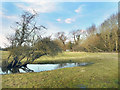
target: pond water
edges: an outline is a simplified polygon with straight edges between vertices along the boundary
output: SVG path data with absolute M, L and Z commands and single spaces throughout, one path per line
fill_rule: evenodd
M 33 72 L 37 72 L 46 71 L 53 70 L 61 68 L 74 67 L 80 66 L 84 66 L 89 65 L 94 63 L 90 63 L 84 62 L 86 63 L 69 63 L 55 64 L 29 64 L 28 63 L 27 68 L 17 68 L 4 71 L 3 71 L 1 67 L 0 68 L 0 74 L 7 74 L 18 73 L 22 73 Z

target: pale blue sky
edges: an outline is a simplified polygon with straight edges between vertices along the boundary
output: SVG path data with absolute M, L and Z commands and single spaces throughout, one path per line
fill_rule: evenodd
M 98 26 L 106 19 L 111 15 L 117 13 L 118 9 L 118 3 L 112 2 L 51 2 L 42 2 L 38 3 L 34 2 L 33 3 L 29 3 L 19 2 L 21 3 L 13 2 L 3 2 L 2 5 L 2 12 L 0 12 L 1 15 L 2 13 L 2 17 L 0 17 L 2 20 L 2 31 L 1 35 L 4 36 L 14 33 L 14 32 L 10 27 L 10 26 L 14 26 L 14 22 L 18 20 L 20 15 L 22 14 L 23 10 L 26 11 L 32 12 L 33 14 L 32 9 L 36 10 L 38 12 L 39 16 L 36 20 L 38 24 L 46 26 L 48 29 L 46 33 L 49 35 L 53 33 L 55 33 L 59 31 L 63 31 L 67 33 L 73 30 L 79 29 L 83 29 L 84 30 L 90 26 L 90 25 L 95 24 Z

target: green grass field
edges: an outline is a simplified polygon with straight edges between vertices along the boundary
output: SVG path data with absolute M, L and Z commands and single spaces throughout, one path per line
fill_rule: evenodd
M 11 74 L 9 75 L 2 75 L 2 84 L 3 88 L 43 88 L 80 88 L 84 87 L 89 88 L 118 88 L 118 54 L 116 53 L 95 53 L 77 52 L 64 52 L 54 57 L 46 56 L 44 56 L 34 61 L 34 63 L 55 63 L 74 62 L 94 62 L 94 64 L 86 66 L 74 67 L 58 69 L 50 71 L 47 71 L 36 73 L 35 72 L 31 73 Z M 5 52 L 5 50 L 2 55 L 3 59 L 5 59 L 8 55 L 9 52 Z

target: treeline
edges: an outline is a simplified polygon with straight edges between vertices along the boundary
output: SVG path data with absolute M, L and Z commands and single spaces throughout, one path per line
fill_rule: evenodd
M 4 48 L 0 47 L 0 51 L 7 51 L 7 48 Z
M 119 48 L 118 47 L 119 42 L 118 41 L 118 15 L 117 13 L 112 15 L 111 16 L 98 26 L 97 26 L 94 24 L 84 30 L 78 29 L 79 30 L 74 30 L 70 32 L 66 36 L 66 33 L 64 32 L 59 32 L 54 35 L 55 39 L 53 41 L 64 51 L 77 51 L 94 52 L 117 52 Z M 10 47 L 6 47 L 8 48 L 1 49 L 4 50 L 9 50 Z
M 79 30 L 81 29 L 75 30 L 74 30 L 67 35 L 66 36 L 65 32 L 60 32 L 56 33 L 55 37 L 57 38 L 54 41 L 63 49 L 61 50 L 67 51 L 65 50 L 72 51 L 78 51 L 95 52 L 117 52 L 118 50 L 118 14 L 113 14 L 100 25 L 97 28 L 95 24 L 91 25 L 90 27 L 85 30 Z

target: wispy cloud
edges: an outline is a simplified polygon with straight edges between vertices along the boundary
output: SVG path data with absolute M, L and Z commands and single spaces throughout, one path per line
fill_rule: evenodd
M 74 11 L 77 13 L 81 13 L 83 9 L 83 7 L 86 5 L 81 5 Z
M 76 21 L 76 19 L 80 18 L 82 15 L 83 7 L 86 5 L 80 5 L 75 11 L 76 13 L 80 13 L 78 14 L 77 14 L 70 18 L 65 19 L 64 22 L 68 24 L 69 24 Z
M 66 20 L 65 18 L 65 23 L 69 23 L 67 24 L 73 23 L 71 22 L 75 20 L 71 18 L 67 18 Z
M 52 12 L 56 10 L 57 3 L 53 2 L 39 1 L 41 2 L 36 3 L 38 2 L 34 2 L 30 3 L 31 2 L 26 3 L 29 5 L 21 4 L 16 4 L 16 6 L 26 11 L 29 11 L 30 13 L 34 13 L 33 10 L 34 10 L 39 13 L 47 13 Z
M 55 20 L 59 22 L 62 20 L 58 18 L 58 19 Z

